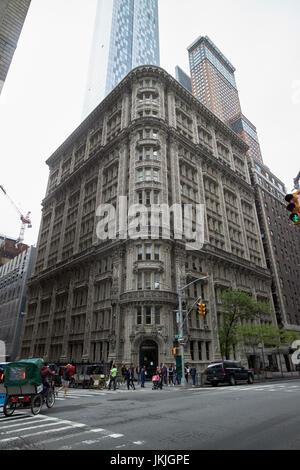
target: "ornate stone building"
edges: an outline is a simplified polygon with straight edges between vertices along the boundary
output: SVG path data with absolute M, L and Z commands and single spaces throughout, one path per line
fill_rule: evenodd
M 94 362 L 111 360 L 136 364 L 144 362 L 151 367 L 161 363 L 174 363 L 172 349 L 178 329 L 175 311 L 178 307 L 177 289 L 209 272 L 209 279 L 194 284 L 183 292 L 187 308 L 201 295 L 208 305 L 208 314 L 203 320 L 193 311 L 185 321 L 186 361 L 204 369 L 209 362 L 220 357 L 217 327 L 222 321 L 221 292 L 230 287 L 241 289 L 261 301 L 272 301 L 270 276 L 267 270 L 246 158 L 247 146 L 235 133 L 160 67 L 142 66 L 133 70 L 122 81 L 70 136 L 47 161 L 50 171 L 47 193 L 44 200 L 34 273 L 30 283 L 26 320 L 19 356 L 27 357 L 38 356 L 55 361 Z M 176 240 L 171 229 L 171 239 L 133 238 L 98 239 L 96 229 L 99 219 L 95 211 L 100 204 L 113 204 L 118 211 L 120 195 L 127 198 L 129 207 L 140 202 L 149 208 L 151 204 L 205 204 L 205 243 L 200 251 L 187 251 L 184 240 Z

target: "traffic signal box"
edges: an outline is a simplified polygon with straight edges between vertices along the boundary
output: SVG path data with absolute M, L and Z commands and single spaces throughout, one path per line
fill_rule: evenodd
M 299 200 L 300 190 L 298 190 L 298 191 L 292 194 L 290 194 L 286 195 L 285 199 L 288 204 L 286 207 L 287 209 L 290 213 L 289 219 L 290 219 L 293 225 L 300 225 L 300 204 Z
M 206 308 L 206 304 L 205 304 L 202 302 L 198 302 L 197 306 L 197 310 L 198 314 L 202 316 L 206 316 L 207 313 Z

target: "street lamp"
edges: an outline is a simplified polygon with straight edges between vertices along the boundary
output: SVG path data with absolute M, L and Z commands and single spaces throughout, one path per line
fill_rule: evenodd
M 184 322 L 183 318 L 182 301 L 182 292 L 187 288 L 200 280 L 206 279 L 210 276 L 207 273 L 206 275 L 196 279 L 188 284 L 182 287 L 178 286 L 178 313 L 179 331 L 179 335 L 178 342 L 181 348 L 181 361 L 182 375 L 181 386 L 185 386 L 184 363 L 184 343 L 183 326 Z M 159 285 L 164 285 L 170 288 L 168 285 L 158 281 L 154 283 L 155 288 L 159 288 Z M 193 305 L 189 311 L 188 310 L 187 316 L 192 309 L 194 305 L 198 302 L 200 298 L 198 298 Z

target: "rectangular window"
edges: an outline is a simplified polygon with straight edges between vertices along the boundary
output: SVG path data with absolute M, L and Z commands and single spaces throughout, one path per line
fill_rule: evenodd
M 200 361 L 202 361 L 202 342 L 200 341 L 198 341 L 198 356 Z
M 160 259 L 159 256 L 160 247 L 157 245 L 155 245 L 154 250 L 154 258 L 155 260 L 159 260 Z
M 155 287 L 159 289 L 160 283 L 160 275 L 159 273 L 155 273 L 154 277 Z M 159 287 L 156 287 L 157 286 Z
M 143 151 L 140 151 L 139 154 L 139 160 L 142 161 L 143 159 Z
M 160 312 L 161 308 L 158 306 L 156 306 L 155 309 L 155 324 L 160 325 Z
M 150 160 L 150 148 L 146 148 L 146 160 Z
M 143 204 L 143 193 L 141 192 L 138 193 L 138 198 L 139 204 Z
M 138 246 L 138 261 L 141 261 L 142 259 L 142 246 Z
M 137 307 L 137 323 L 138 325 L 142 324 L 142 309 L 141 307 Z
M 158 182 L 158 170 L 153 170 L 153 180 L 157 182 Z
M 148 307 L 149 306 L 145 307 L 146 319 L 146 324 L 149 324 L 147 325 L 151 324 L 151 308 L 150 306 Z
M 151 245 L 146 245 L 146 260 L 151 260 Z
M 206 359 L 209 360 L 210 360 L 210 343 L 208 342 L 204 343 L 206 344 Z
M 146 181 L 151 181 L 151 170 L 150 169 L 146 169 Z
M 151 193 L 150 191 L 146 191 L 146 205 L 150 205 L 151 203 Z
M 145 273 L 145 288 L 148 290 L 152 289 L 151 288 L 151 274 L 152 273 L 149 272 Z
M 190 349 L 191 359 L 194 360 L 194 343 L 192 340 L 190 343 Z
M 157 151 L 153 151 L 153 160 L 155 160 L 156 161 L 158 156 L 158 152 Z
M 159 204 L 158 193 L 159 195 L 158 191 L 154 191 L 154 195 L 153 202 L 155 204 Z
M 138 181 L 141 182 L 143 181 L 143 170 L 139 170 L 138 173 Z
M 142 273 L 138 273 L 138 287 L 137 285 L 138 290 L 142 290 Z

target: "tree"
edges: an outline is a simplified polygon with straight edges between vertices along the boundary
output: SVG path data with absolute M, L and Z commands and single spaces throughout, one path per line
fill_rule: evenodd
M 229 359 L 232 346 L 233 345 L 238 343 L 238 332 L 237 328 L 242 322 L 251 320 L 257 318 L 261 318 L 262 315 L 271 313 L 270 305 L 266 303 L 257 302 L 244 292 L 236 290 L 229 289 L 221 295 L 221 299 L 224 311 L 223 322 L 222 326 L 219 329 L 219 336 L 221 353 L 223 358 Z

